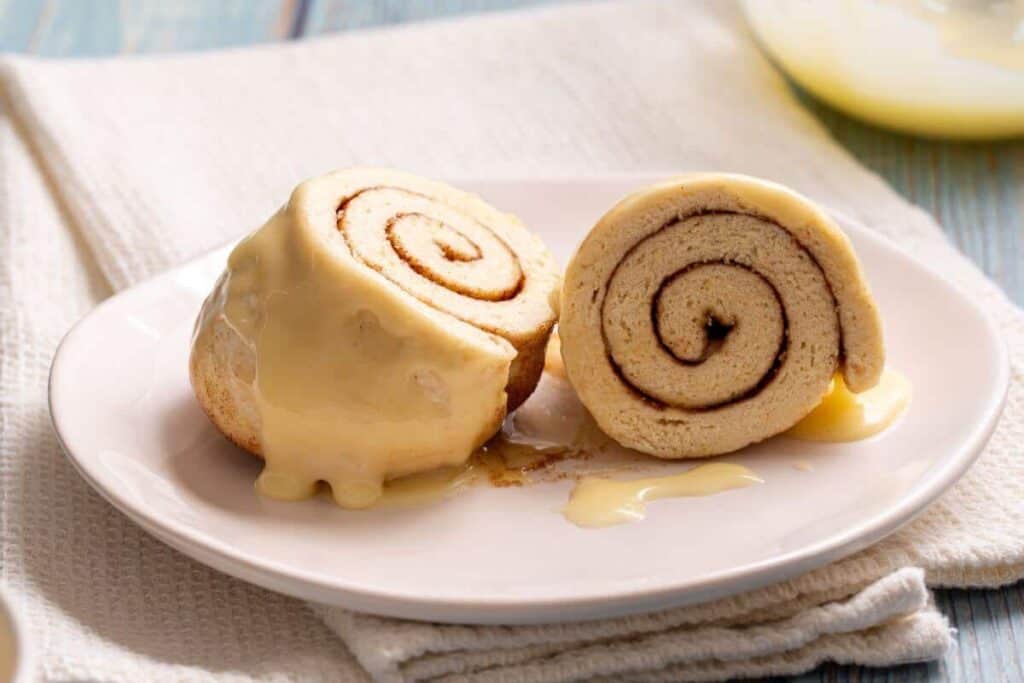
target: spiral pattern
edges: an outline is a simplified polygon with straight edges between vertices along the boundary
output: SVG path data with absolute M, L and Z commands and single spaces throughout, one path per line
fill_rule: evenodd
M 791 353 L 791 335 L 811 337 L 823 336 L 823 347 L 833 349 L 824 362 L 834 370 L 838 359 L 840 333 L 836 303 L 819 264 L 790 234 L 773 222 L 751 215 L 717 212 L 676 219 L 633 247 L 618 264 L 607 283 L 602 306 L 602 328 L 611 362 L 618 368 L 623 381 L 652 404 L 693 411 L 711 410 L 752 398 L 772 382 Z M 818 321 L 827 321 L 827 329 L 791 329 L 786 299 Z M 807 282 L 814 294 L 801 297 L 799 292 L 781 295 L 787 277 Z M 741 255 L 756 245 L 761 259 L 786 264 L 785 274 L 761 262 L 756 264 Z M 704 246 L 671 259 L 668 244 L 681 240 Z M 725 255 L 712 240 L 722 240 L 730 245 Z M 643 273 L 642 284 L 628 274 Z M 630 362 L 638 355 L 649 362 Z
M 807 201 L 772 185 L 766 196 L 759 181 L 731 176 L 700 176 L 681 185 L 662 186 L 624 201 L 599 222 L 570 265 L 563 297 L 562 340 L 567 370 L 585 404 L 608 434 L 633 447 L 667 457 L 705 455 L 731 450 L 789 428 L 819 400 L 835 371 L 852 356 L 864 368 L 881 366 L 881 344 L 877 316 L 869 299 L 845 237 Z M 850 352 L 848 336 L 858 345 Z M 872 341 L 865 355 L 865 337 Z
M 345 237 L 351 252 L 366 265 L 373 268 L 421 300 L 458 316 L 461 312 L 442 297 L 449 293 L 480 301 L 499 302 L 514 298 L 522 290 L 524 275 L 518 256 L 493 230 L 471 216 L 422 194 L 398 187 L 370 187 L 362 190 L 342 200 L 338 208 L 338 228 Z
M 389 169 L 347 169 L 302 182 L 279 211 L 232 250 L 225 272 L 205 302 L 196 326 L 189 371 L 196 397 L 215 425 L 234 442 L 265 460 L 256 488 L 269 497 L 292 500 L 312 496 L 325 481 L 342 507 L 365 507 L 381 496 L 386 479 L 465 462 L 480 445 L 499 430 L 508 411 L 522 403 L 535 388 L 543 366 L 545 346 L 556 317 L 553 298 L 561 278 L 547 249 L 513 217 L 503 214 L 476 197 L 437 182 Z
M 359 175 L 360 182 L 347 185 L 335 201 L 336 227 L 352 257 L 427 306 L 510 342 L 519 353 L 510 372 L 509 405 L 512 409 L 528 397 L 541 373 L 544 345 L 555 320 L 551 299 L 559 284 L 558 269 L 545 246 L 513 217 L 497 211 L 478 198 L 438 183 L 402 173 L 377 170 Z

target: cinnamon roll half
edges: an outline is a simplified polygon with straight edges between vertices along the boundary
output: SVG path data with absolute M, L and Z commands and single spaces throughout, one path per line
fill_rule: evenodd
M 257 487 L 271 497 L 291 499 L 311 496 L 318 481 L 329 482 L 336 502 L 349 508 L 372 504 L 388 478 L 460 463 L 501 427 L 502 417 L 532 393 L 543 367 L 546 342 L 554 323 L 560 274 L 548 250 L 513 217 L 462 191 L 402 172 L 377 169 L 339 171 L 301 184 L 285 207 L 232 251 L 227 269 L 203 307 L 195 331 L 190 367 L 194 393 L 216 426 L 239 445 L 266 460 Z
M 885 364 L 880 319 L 851 244 L 835 223 L 811 201 L 779 185 L 739 175 L 695 174 L 674 179 L 626 197 L 597 223 L 576 253 L 565 274 L 559 330 L 566 371 L 573 386 L 602 429 L 625 446 L 666 458 L 709 456 L 731 451 L 788 429 L 818 404 L 838 370 L 852 391 L 863 391 L 875 385 Z

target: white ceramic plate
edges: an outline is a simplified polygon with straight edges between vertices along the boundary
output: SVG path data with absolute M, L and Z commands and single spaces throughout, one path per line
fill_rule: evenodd
M 1008 381 L 1007 353 L 991 322 L 958 290 L 871 232 L 844 220 L 883 311 L 890 364 L 911 378 L 915 394 L 909 411 L 895 426 L 875 438 L 848 444 L 820 444 L 777 438 L 722 459 L 753 467 L 767 483 L 710 497 L 658 501 L 643 522 L 598 530 L 584 530 L 567 523 L 559 513 L 571 485 L 565 481 L 515 488 L 476 487 L 442 504 L 412 510 L 343 511 L 325 500 L 283 504 L 258 498 L 252 487 L 261 465 L 220 437 L 194 401 L 187 379 L 189 337 L 198 307 L 224 265 L 227 249 L 217 251 L 109 299 L 78 324 L 63 341 L 52 367 L 50 398 L 54 425 L 72 462 L 94 488 L 146 530 L 181 551 L 217 569 L 277 591 L 358 610 L 416 619 L 476 623 L 534 623 L 608 617 L 703 601 L 782 580 L 864 548 L 898 528 L 959 478 L 976 457 L 997 422 Z M 588 180 L 459 182 L 526 220 L 564 261 L 595 219 L 627 192 L 655 179 L 635 176 Z M 797 461 L 811 462 L 813 472 L 793 468 Z

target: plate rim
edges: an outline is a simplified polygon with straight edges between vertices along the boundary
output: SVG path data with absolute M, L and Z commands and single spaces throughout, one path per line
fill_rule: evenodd
M 721 571 L 681 584 L 637 587 L 608 596 L 595 593 L 555 598 L 523 598 L 512 595 L 493 595 L 483 601 L 473 597 L 428 597 L 332 579 L 288 566 L 231 547 L 201 529 L 150 514 L 90 474 L 87 457 L 79 457 L 62 435 L 58 378 L 66 350 L 91 318 L 142 287 L 154 287 L 238 240 L 231 240 L 107 298 L 76 322 L 62 338 L 52 360 L 48 380 L 48 403 L 51 425 L 63 452 L 82 478 L 110 504 L 155 538 L 207 566 L 270 590 L 321 603 L 406 619 L 478 624 L 553 623 L 569 619 L 581 621 L 648 612 L 707 601 L 777 583 L 852 554 L 882 540 L 912 520 L 961 478 L 978 458 L 999 422 L 1009 389 L 1010 367 L 1007 344 L 991 315 L 958 286 L 885 236 L 838 211 L 825 207 L 845 231 L 850 230 L 912 264 L 936 286 L 967 304 L 979 317 L 995 349 L 995 391 L 987 399 L 982 418 L 964 439 L 964 446 L 895 505 L 821 541 L 758 561 Z M 670 178 L 673 174 L 613 173 L 589 176 L 504 176 L 465 178 L 458 182 L 465 186 L 498 185 L 589 184 L 599 182 L 628 182 L 638 187 L 657 179 Z

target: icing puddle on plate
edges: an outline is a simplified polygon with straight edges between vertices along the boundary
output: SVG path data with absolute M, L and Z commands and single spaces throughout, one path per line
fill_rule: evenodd
M 487 442 L 462 466 L 441 468 L 431 471 L 390 480 L 384 484 L 382 496 L 372 505 L 370 509 L 412 507 L 438 502 L 458 494 L 477 482 L 485 480 L 495 487 L 518 486 L 529 482 L 529 473 L 543 470 L 559 460 L 572 455 L 570 447 L 537 440 L 517 432 L 513 421 L 509 421 L 498 435 Z
M 883 431 L 905 412 L 911 397 L 911 386 L 906 377 L 886 368 L 876 387 L 858 394 L 849 391 L 839 373 L 834 378 L 826 395 L 818 406 L 784 434 L 802 440 L 836 442 L 846 442 L 864 439 Z
M 590 528 L 610 526 L 644 519 L 647 503 L 661 498 L 707 496 L 764 482 L 753 471 L 741 465 L 721 462 L 715 462 L 698 466 L 679 474 L 622 481 L 596 477 L 588 477 L 579 482 L 573 490 L 563 513 L 568 520 L 577 526 Z
M 382 497 L 371 509 L 414 507 L 436 503 L 456 495 L 483 481 L 497 487 L 514 487 L 532 483 L 572 480 L 576 482 L 562 511 L 568 521 L 582 528 L 599 528 L 643 520 L 648 503 L 665 498 L 708 496 L 763 483 L 762 477 L 746 466 L 721 461 L 699 464 L 686 471 L 669 475 L 626 478 L 629 472 L 643 472 L 653 461 L 644 455 L 618 446 L 600 431 L 565 380 L 558 355 L 549 351 L 545 376 L 534 397 L 507 420 L 501 432 L 479 449 L 465 464 L 392 480 L 385 484 Z M 853 395 L 837 375 L 820 405 L 785 435 L 804 440 L 840 442 L 867 438 L 887 428 L 905 411 L 910 399 L 910 384 L 901 374 L 887 370 L 876 388 Z M 814 471 L 810 462 L 802 461 L 793 465 L 801 471 Z
M 610 526 L 644 519 L 647 503 L 661 498 L 706 496 L 765 482 L 755 472 L 741 465 L 723 462 L 715 462 L 697 466 L 681 474 L 626 480 L 617 480 L 599 477 L 586 477 L 577 483 L 563 512 L 567 519 L 578 526 L 589 528 Z M 887 369 L 876 387 L 859 394 L 851 393 L 838 373 L 820 404 L 785 434 L 794 438 L 830 442 L 854 441 L 870 437 L 889 427 L 905 410 L 910 400 L 910 383 L 904 376 Z M 806 462 L 798 462 L 793 466 L 800 471 L 813 471 L 813 466 Z

